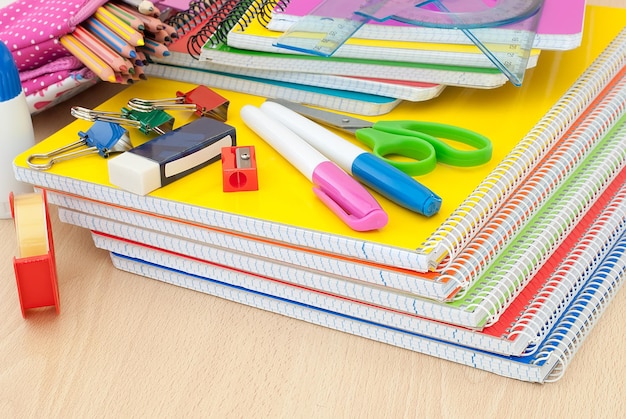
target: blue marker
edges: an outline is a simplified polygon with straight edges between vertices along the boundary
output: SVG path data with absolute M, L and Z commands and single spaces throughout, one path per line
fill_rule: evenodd
M 397 204 L 410 210 L 431 217 L 439 211 L 442 201 L 440 197 L 410 176 L 371 153 L 364 150 L 326 129 L 318 124 L 278 103 L 267 101 L 261 105 L 261 109 L 304 139 L 311 145 L 359 181 Z

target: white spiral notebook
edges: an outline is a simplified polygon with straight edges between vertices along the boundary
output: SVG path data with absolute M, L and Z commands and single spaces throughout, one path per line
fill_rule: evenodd
M 95 246 L 126 256 L 198 276 L 206 276 L 216 268 L 230 269 L 265 280 L 262 289 L 256 289 L 278 298 L 285 298 L 372 322 L 433 338 L 506 355 L 519 355 L 530 350 L 545 334 L 551 324 L 569 304 L 574 294 L 585 285 L 594 270 L 626 230 L 626 170 L 615 180 L 579 222 L 576 229 L 565 238 L 552 255 L 528 281 L 525 287 L 517 289 L 514 299 L 480 332 L 450 324 L 447 320 L 418 316 L 393 308 L 386 307 L 381 302 L 361 301 L 363 295 L 383 292 L 354 282 L 348 292 L 339 293 L 325 285 L 334 279 L 317 275 L 309 269 L 298 269 L 240 253 L 230 252 L 145 229 L 61 207 L 58 215 L 62 221 L 92 230 Z M 493 294 L 484 298 L 494 306 L 490 309 L 495 312 L 499 303 Z M 234 286 L 242 283 L 225 281 Z

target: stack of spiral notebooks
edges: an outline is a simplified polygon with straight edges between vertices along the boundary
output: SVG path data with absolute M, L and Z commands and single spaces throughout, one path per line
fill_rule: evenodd
M 191 2 L 189 10 L 180 13 L 169 21 L 185 35 L 170 48 L 171 56 L 153 59 L 158 65 L 150 68 L 150 75 L 195 83 L 207 83 L 217 87 L 366 115 L 377 115 L 389 112 L 402 101 L 424 101 L 436 98 L 447 85 L 486 89 L 502 87 L 508 80 L 475 45 L 469 45 L 469 39 L 459 30 L 442 29 L 427 31 L 417 26 L 381 25 L 365 25 L 331 57 L 316 57 L 273 46 L 289 25 L 284 22 L 294 22 L 319 2 L 303 0 L 201 0 Z M 563 0 L 545 0 L 534 49 L 530 52 L 529 69 L 537 65 L 540 50 L 565 50 L 577 47 L 581 40 L 585 2 L 580 0 L 564 4 Z M 563 13 L 563 7 L 567 7 L 568 13 Z
M 441 165 L 419 180 L 443 197 L 441 213 L 428 219 L 377 197 L 389 216 L 389 224 L 377 232 L 354 232 L 337 219 L 310 190 L 310 183 L 244 125 L 237 111 L 246 104 L 262 104 L 261 98 L 230 91 L 229 124 L 236 126 L 238 144 L 256 147 L 259 191 L 224 192 L 221 166 L 215 163 L 142 197 L 109 184 L 106 160 L 96 155 L 60 162 L 43 171 L 28 167 L 27 156 L 59 148 L 87 128 L 87 121 L 76 121 L 15 159 L 16 177 L 46 191 L 49 202 L 58 206 L 60 220 L 91 230 L 95 245 L 110 252 L 114 265 L 122 270 L 381 342 L 524 381 L 543 383 L 558 380 L 623 283 L 626 267 L 626 51 L 625 10 L 592 7 L 587 10 L 586 27 L 602 27 L 584 40 L 582 49 L 548 54 L 524 86 L 490 90 L 470 89 L 444 95 L 419 110 L 421 119 L 454 124 L 485 133 L 494 143 L 494 159 L 484 166 L 468 169 Z M 171 96 L 171 90 L 186 91 L 194 86 L 173 80 L 152 80 L 130 87 L 101 105 L 101 109 L 119 108 L 131 98 L 153 95 Z M 390 113 L 390 119 L 414 119 L 417 104 L 404 102 Z M 135 145 L 147 139 L 133 129 L 130 136 Z M 185 120 L 179 112 L 176 124 Z

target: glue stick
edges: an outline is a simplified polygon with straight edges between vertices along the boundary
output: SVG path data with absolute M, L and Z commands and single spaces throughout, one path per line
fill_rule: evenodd
M 0 218 L 11 218 L 11 210 L 9 200 L 10 191 L 16 195 L 33 192 L 33 186 L 16 180 L 13 167 L 13 162 L 16 156 L 32 147 L 35 143 L 32 121 L 15 62 L 10 52 L 4 43 L 0 41 Z

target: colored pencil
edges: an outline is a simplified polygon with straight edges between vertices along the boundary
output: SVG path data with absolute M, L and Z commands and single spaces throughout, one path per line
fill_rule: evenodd
M 115 82 L 116 80 L 115 73 L 113 69 L 99 57 L 90 50 L 75 37 L 69 33 L 60 38 L 60 42 L 67 50 L 84 64 L 88 68 L 101 78 L 103 80 L 111 82 Z
M 179 36 L 177 30 L 174 26 L 164 23 L 163 26 L 164 26 L 164 30 L 168 33 L 171 38 L 179 38 Z
M 99 7 L 94 14 L 95 18 L 106 26 L 126 42 L 133 46 L 144 46 L 144 39 L 143 34 L 137 31 L 122 21 L 106 9 L 103 7 Z
M 165 30 L 161 30 L 156 32 L 149 31 L 145 31 L 144 33 L 145 37 L 155 41 L 159 43 L 166 44 L 168 44 L 172 42 L 172 40 L 169 36 L 167 32 Z
M 134 74 L 132 74 L 132 78 L 137 81 L 140 80 L 147 80 L 147 77 L 144 72 L 143 67 L 136 67 L 136 70 Z
M 83 22 L 84 27 L 88 29 L 92 34 L 94 34 L 120 55 L 127 58 L 134 59 L 136 56 L 136 52 L 134 47 L 130 45 L 112 31 L 106 26 L 93 17 L 91 17 Z
M 134 83 L 133 76 L 129 74 L 115 73 L 116 82 L 120 84 L 132 84 Z
M 144 52 L 140 50 L 138 50 L 137 53 L 136 61 L 136 66 L 144 66 L 149 64 L 148 60 Z
M 134 74 L 135 70 L 135 65 L 137 64 L 134 64 L 128 59 L 124 57 L 123 59 L 125 60 L 126 66 L 128 68 L 128 72 L 131 74 Z
M 72 34 L 96 55 L 100 57 L 104 61 L 116 72 L 128 72 L 129 70 L 128 61 L 123 57 L 115 52 L 103 42 L 94 35 L 81 26 L 77 26 Z
M 121 1 L 137 10 L 141 13 L 145 15 L 151 15 L 157 17 L 160 15 L 160 11 L 151 1 L 147 0 L 123 0 Z
M 166 46 L 151 39 L 147 38 L 145 40 L 145 45 L 139 48 L 143 51 L 148 55 L 152 55 L 158 57 L 162 57 L 169 56 L 170 52 Z
M 106 3 L 103 7 L 121 20 L 132 28 L 138 31 L 143 31 L 145 28 L 143 21 L 133 14 L 125 10 L 120 6 L 116 4 L 112 3 Z
M 159 19 L 155 17 L 150 16 L 139 13 L 136 9 L 134 10 L 128 6 L 122 5 L 118 5 L 119 8 L 136 17 L 141 20 L 144 26 L 145 30 L 156 32 L 156 31 L 164 29 L 165 24 Z

